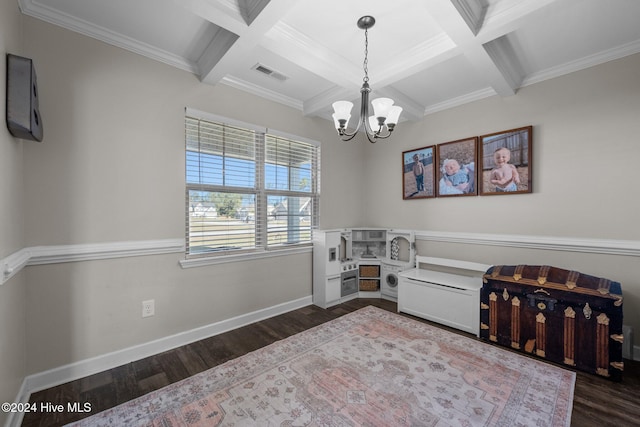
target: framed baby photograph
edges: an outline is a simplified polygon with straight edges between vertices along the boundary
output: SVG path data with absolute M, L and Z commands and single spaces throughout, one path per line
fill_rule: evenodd
M 435 197 L 434 178 L 435 146 L 429 146 L 421 148 L 402 152 L 403 197 L 404 200 Z
M 437 183 L 436 187 L 437 197 L 464 196 L 470 196 L 477 195 L 477 175 L 476 170 L 478 138 L 473 137 L 465 139 L 449 142 L 437 145 L 437 153 L 436 157 L 437 165 Z
M 481 168 L 479 170 L 480 183 L 479 188 L 480 195 L 500 195 L 526 193 L 532 193 L 532 126 L 518 128 L 481 136 L 479 144 Z

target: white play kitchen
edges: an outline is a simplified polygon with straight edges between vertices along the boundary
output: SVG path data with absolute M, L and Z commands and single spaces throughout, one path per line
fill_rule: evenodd
M 398 312 L 403 312 L 430 320 L 474 334 L 479 336 L 479 295 L 482 284 L 482 275 L 491 266 L 457 260 L 417 256 L 415 250 L 415 231 L 368 228 L 314 231 L 313 270 L 313 304 L 325 308 L 356 298 L 383 298 L 398 302 Z
M 364 229 L 314 230 L 313 304 L 325 308 L 357 297 L 370 298 L 384 298 L 397 301 L 398 273 L 415 266 L 415 241 L 413 232 L 405 230 L 368 228 Z

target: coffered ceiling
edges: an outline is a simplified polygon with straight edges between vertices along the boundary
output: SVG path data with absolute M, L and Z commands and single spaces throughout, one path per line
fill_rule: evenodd
M 507 97 L 516 94 L 521 87 L 640 52 L 640 1 L 632 0 L 247 0 L 18 0 L 23 13 L 98 39 L 192 73 L 206 84 L 226 84 L 298 109 L 305 115 L 330 118 L 332 102 L 343 98 L 358 102 L 363 75 L 364 33 L 355 24 L 362 15 L 374 15 L 377 24 L 369 30 L 369 74 L 373 98 L 388 95 L 404 108 L 403 118 L 417 121 L 425 115 L 493 95 Z

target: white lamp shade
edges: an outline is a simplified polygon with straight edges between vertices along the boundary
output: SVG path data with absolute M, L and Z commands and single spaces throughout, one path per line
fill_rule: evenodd
M 370 128 L 375 132 L 376 132 L 379 130 L 380 126 L 378 121 L 374 114 L 373 115 L 368 117 L 368 120 Z
M 378 98 L 371 101 L 374 111 L 374 115 L 377 117 L 388 117 L 389 110 L 393 106 L 394 102 L 391 98 Z
M 332 116 L 334 120 L 334 124 L 336 129 L 339 129 L 340 127 L 339 119 L 336 113 L 335 112 Z M 346 128 L 350 119 L 351 115 L 349 114 L 344 119 L 346 120 L 345 127 Z
M 352 107 L 353 109 L 353 103 L 348 101 L 338 101 L 331 104 L 334 109 L 334 120 L 338 120 L 343 119 L 348 122 L 350 118 L 351 112 Z
M 402 111 L 403 111 L 402 107 L 398 106 L 392 106 L 389 110 L 389 111 L 386 122 L 388 124 L 392 124 L 394 125 L 398 123 L 399 117 Z

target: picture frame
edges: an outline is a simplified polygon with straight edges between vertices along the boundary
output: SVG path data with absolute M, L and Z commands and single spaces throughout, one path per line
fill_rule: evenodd
M 503 195 L 527 193 L 532 193 L 532 147 L 533 137 L 532 126 L 527 126 L 484 135 L 479 137 L 479 144 L 481 167 L 479 171 L 479 177 L 480 183 L 479 187 L 480 195 Z
M 438 167 L 436 173 L 437 179 L 436 192 L 438 197 L 474 196 L 477 195 L 477 178 L 476 167 L 478 155 L 478 137 L 471 137 L 437 145 L 437 154 L 436 158 Z
M 435 158 L 435 146 L 432 145 L 412 150 L 404 151 L 402 155 L 403 200 L 427 198 L 431 198 L 436 196 L 434 184 Z

